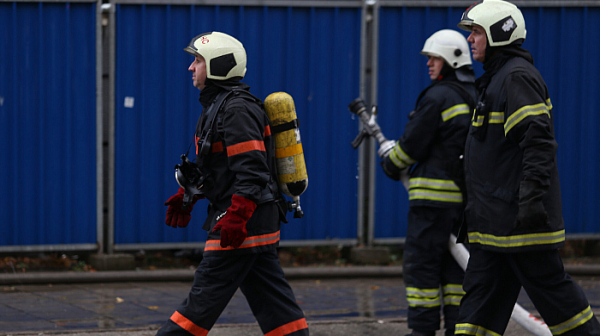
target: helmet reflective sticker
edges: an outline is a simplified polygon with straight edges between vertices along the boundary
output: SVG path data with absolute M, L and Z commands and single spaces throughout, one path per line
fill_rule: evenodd
M 230 70 L 234 68 L 237 64 L 234 55 L 231 53 L 217 57 L 210 60 L 210 68 L 213 76 L 227 76 Z
M 490 27 L 491 36 L 494 42 L 503 42 L 509 40 L 513 32 L 517 27 L 517 25 L 512 17 L 513 16 L 508 16 L 499 21 L 492 25 Z

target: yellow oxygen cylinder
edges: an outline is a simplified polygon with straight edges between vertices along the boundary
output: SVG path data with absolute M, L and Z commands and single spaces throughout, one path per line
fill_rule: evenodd
M 308 178 L 299 129 L 299 123 L 297 117 L 293 98 L 288 94 L 284 92 L 276 92 L 269 95 L 264 101 L 265 110 L 271 122 L 271 131 L 275 140 L 275 153 L 281 191 L 286 195 L 292 197 L 293 201 L 292 207 L 296 209 L 295 218 L 302 217 L 303 214 L 300 208 L 299 197 L 306 189 L 308 185 Z

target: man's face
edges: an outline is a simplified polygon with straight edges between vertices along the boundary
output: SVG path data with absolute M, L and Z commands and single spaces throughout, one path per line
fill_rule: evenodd
M 189 67 L 188 70 L 192 72 L 193 74 L 192 78 L 194 86 L 200 90 L 201 90 L 206 86 L 205 84 L 207 76 L 205 59 L 201 55 L 197 55 L 194 60 Z
M 440 74 L 444 64 L 444 60 L 440 57 L 434 56 L 428 56 L 428 60 L 427 65 L 429 69 L 429 75 L 431 80 L 436 80 Z
M 470 35 L 468 36 L 467 41 L 471 44 L 471 48 L 472 56 L 474 60 L 482 63 L 485 61 L 485 53 L 487 42 L 487 37 L 485 31 L 482 27 L 477 25 L 473 25 L 473 28 Z

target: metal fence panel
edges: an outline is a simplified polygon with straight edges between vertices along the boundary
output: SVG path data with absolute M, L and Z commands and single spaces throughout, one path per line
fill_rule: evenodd
M 567 233 L 600 233 L 600 191 L 600 179 L 597 172 L 600 158 L 597 154 L 600 143 L 598 108 L 600 89 L 597 79 L 600 75 L 600 66 L 597 60 L 600 38 L 600 7 L 552 7 L 548 8 L 522 7 L 528 31 L 523 47 L 531 51 L 536 64 L 547 83 L 554 108 L 556 135 L 559 144 L 558 159 L 563 201 L 563 213 Z M 379 38 L 379 119 L 383 132 L 390 138 L 398 138 L 403 132 L 409 111 L 413 110 L 417 96 L 430 82 L 427 73 L 426 58 L 419 53 L 426 39 L 436 31 L 447 28 L 459 31 L 467 37 L 467 33 L 455 27 L 465 8 L 446 7 L 381 7 Z M 375 238 L 405 237 L 408 205 L 407 194 L 401 184 L 389 180 L 382 171 L 377 170 Z M 484 73 L 481 64 L 473 62 L 477 77 Z
M 59 3 L 33 3 L 1 2 L 0 7 L 0 21 L 3 27 L 0 34 L 0 150 L 3 159 L 0 168 L 0 217 L 4 223 L 0 241 L 0 246 L 70 244 L 96 244 L 96 98 L 95 71 L 96 67 L 95 4 Z
M 254 94 L 263 99 L 272 92 L 285 91 L 294 96 L 309 178 L 309 186 L 301 198 L 305 218 L 293 219 L 282 227 L 282 240 L 356 239 L 356 170 L 357 154 L 349 144 L 357 129 L 356 120 L 349 119 L 346 104 L 358 95 L 361 8 L 270 7 L 161 5 L 121 5 L 117 7 L 116 94 L 115 244 L 203 242 L 207 234 L 200 228 L 206 216 L 206 201 L 202 200 L 196 204 L 192 221 L 186 229 L 173 229 L 164 224 L 165 208 L 162 203 L 177 190 L 173 168 L 190 143 L 201 108 L 197 99 L 199 91 L 191 85 L 191 74 L 186 70 L 193 58 L 182 50 L 193 36 L 209 30 L 223 31 L 236 37 L 244 43 L 248 56 L 248 71 L 244 81 L 250 85 Z

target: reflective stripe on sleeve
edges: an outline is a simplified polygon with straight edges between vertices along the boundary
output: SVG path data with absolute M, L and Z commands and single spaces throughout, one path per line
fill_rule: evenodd
M 469 106 L 466 104 L 459 104 L 451 107 L 445 110 L 441 113 L 442 119 L 444 122 L 458 115 L 465 114 L 469 114 L 470 112 Z
M 399 142 L 396 142 L 396 145 L 391 152 L 389 156 L 391 160 L 399 169 L 403 169 L 417 162 L 417 161 L 413 159 L 407 154 L 403 151 L 399 144 Z
M 521 121 L 527 117 L 532 116 L 546 114 L 550 118 L 549 111 L 553 108 L 549 98 L 545 103 L 541 103 L 533 105 L 527 105 L 522 107 L 513 113 L 507 120 L 504 126 L 505 135 L 515 126 Z
M 570 319 L 560 324 L 553 326 L 548 326 L 553 335 L 560 335 L 564 333 L 574 329 L 590 320 L 594 316 L 590 306 L 589 306 L 581 312 Z
M 251 151 L 256 150 L 262 151 L 266 151 L 263 140 L 253 140 L 249 141 L 243 142 L 233 145 L 227 147 L 227 156 L 231 156 Z
M 299 330 L 305 329 L 308 328 L 305 318 L 303 318 L 286 324 L 275 329 L 265 334 L 265 336 L 282 336 L 290 334 Z
M 205 329 L 198 326 L 184 316 L 179 313 L 176 310 L 170 318 L 172 321 L 188 332 L 195 336 L 206 336 L 209 331 Z
M 561 242 L 565 240 L 565 230 L 560 230 L 560 231 L 541 233 L 528 234 L 509 236 L 496 236 L 489 234 L 485 234 L 478 232 L 468 232 L 469 243 L 474 243 L 505 248 L 514 247 L 520 247 L 527 246 L 553 244 Z

